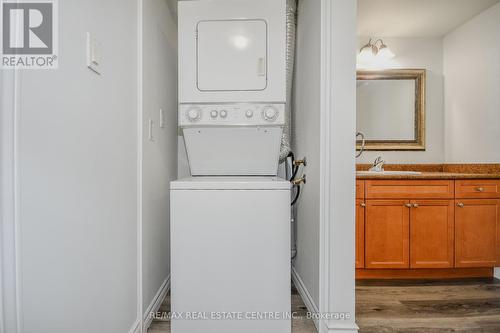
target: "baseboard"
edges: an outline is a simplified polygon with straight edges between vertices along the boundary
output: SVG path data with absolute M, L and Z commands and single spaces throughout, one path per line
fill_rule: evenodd
M 138 319 L 133 325 L 129 331 L 129 333 L 141 333 L 140 320 Z
M 332 325 L 328 326 L 326 331 L 324 332 L 333 333 L 357 333 L 359 329 L 359 327 L 355 324 L 341 324 L 337 325 Z
M 437 268 L 433 269 L 356 269 L 356 279 L 429 279 L 474 278 L 489 278 L 493 277 L 493 268 L 446 268 L 442 269 Z
M 151 324 L 153 320 L 153 318 L 150 314 L 158 311 L 166 296 L 170 288 L 170 274 L 164 281 L 155 296 L 143 315 L 143 332 L 147 332 L 147 330 Z
M 304 283 L 297 272 L 293 266 L 291 272 L 293 282 L 298 292 L 307 308 L 309 312 L 314 313 L 318 313 L 319 311 Z M 319 333 L 319 320 L 315 317 L 313 321 L 316 329 Z

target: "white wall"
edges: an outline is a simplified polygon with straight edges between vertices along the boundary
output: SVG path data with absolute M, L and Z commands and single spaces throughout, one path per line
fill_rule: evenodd
M 444 37 L 445 106 L 445 134 L 446 162 L 453 163 L 500 163 L 500 150 L 498 146 L 500 139 L 500 4 L 497 4 L 472 19 Z
M 23 333 L 77 333 L 100 332 L 125 333 L 134 327 L 138 318 L 137 305 L 137 177 L 138 146 L 137 127 L 137 0 L 82 1 L 67 0 L 59 1 L 60 35 L 59 70 L 27 70 L 21 72 L 20 92 L 17 129 L 18 151 L 18 202 L 20 294 Z M 85 34 L 89 30 L 101 44 L 102 76 L 97 75 L 85 67 L 86 45 Z
M 143 129 L 142 147 L 143 151 L 142 178 L 143 203 L 142 212 L 142 260 L 143 306 L 144 316 L 148 316 L 148 312 L 160 288 L 169 278 L 170 270 L 169 183 L 177 177 L 177 31 L 176 22 L 169 9 L 165 0 L 143 0 L 143 57 L 142 99 L 143 115 L 142 123 Z M 149 119 L 153 119 L 153 141 L 149 140 Z M 163 109 L 165 126 L 160 129 L 160 108 Z
M 352 148 L 355 144 L 356 110 L 356 60 L 353 56 L 356 52 L 356 43 L 355 39 L 357 2 L 349 0 L 323 0 L 322 13 L 330 13 L 331 20 L 324 19 L 322 35 L 326 35 L 322 41 L 322 73 L 321 164 L 321 218 L 323 222 L 320 229 L 321 245 L 321 259 L 323 264 L 327 262 L 327 267 L 321 266 L 320 309 L 322 313 L 348 313 L 351 317 L 345 320 L 331 319 L 326 321 L 327 330 L 323 332 L 357 332 L 355 321 L 355 154 Z
M 0 70 L 0 185 L 0 278 L 0 332 L 4 333 L 9 332 L 16 332 L 17 321 L 16 314 L 16 285 L 15 252 L 15 217 L 14 174 L 15 170 L 14 157 L 15 144 L 14 119 L 15 102 L 14 83 L 15 79 L 13 70 Z
M 191 176 L 189 167 L 189 163 L 186 149 L 184 139 L 180 130 L 178 132 L 179 136 L 178 137 L 178 178 L 179 179 Z M 189 0 L 177 0 L 180 1 L 191 1 Z
M 427 70 L 426 109 L 426 150 L 417 152 L 411 151 L 366 151 L 357 159 L 357 163 L 372 163 L 377 156 L 382 156 L 387 163 L 442 163 L 444 159 L 444 137 L 443 133 L 444 129 L 443 80 L 443 62 L 442 37 L 428 37 L 426 38 L 383 38 L 384 42 L 397 55 L 388 65 L 389 68 L 421 68 Z M 369 37 L 358 37 L 358 46 L 361 47 L 368 42 Z
M 293 147 L 296 158 L 307 156 L 307 167 L 303 169 L 307 177 L 307 184 L 303 185 L 300 198 L 297 204 L 297 254 L 294 265 L 296 271 L 304 283 L 316 306 L 319 306 L 319 218 L 320 208 L 319 204 L 320 190 L 320 98 L 320 47 L 321 40 L 320 23 L 321 19 L 320 12 L 320 1 L 304 1 L 299 1 L 298 12 L 295 76 L 294 81 L 292 126 L 294 142 Z
M 354 322 L 355 310 L 355 273 L 354 269 L 355 253 L 354 237 L 355 233 L 354 201 L 355 165 L 354 153 L 355 135 L 355 106 L 356 102 L 355 61 L 356 2 L 349 0 L 325 0 L 321 1 L 299 1 L 297 33 L 297 45 L 293 96 L 292 119 L 293 149 L 296 157 L 307 157 L 307 166 L 302 170 L 307 176 L 307 184 L 302 186 L 301 196 L 297 204 L 297 256 L 294 262 L 294 270 L 301 285 L 297 286 L 310 310 L 321 311 L 325 313 L 349 313 L 351 317 L 345 320 L 321 320 L 316 323 L 320 332 L 356 332 L 357 328 Z

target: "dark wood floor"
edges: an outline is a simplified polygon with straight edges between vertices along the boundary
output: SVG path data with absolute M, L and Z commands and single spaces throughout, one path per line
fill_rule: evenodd
M 500 333 L 500 280 L 486 279 L 467 280 L 421 281 L 358 281 L 356 289 L 356 320 L 361 333 Z M 317 332 L 311 320 L 300 319 L 292 321 L 292 333 L 310 333 Z M 165 333 L 170 332 L 170 322 L 163 320 L 154 320 L 148 332 L 153 333 Z M 307 310 L 296 290 L 292 287 L 292 310 L 305 315 Z M 168 312 L 170 308 L 170 299 L 168 295 L 161 307 L 160 311 Z
M 307 309 L 303 301 L 297 291 L 294 285 L 292 283 L 291 298 L 291 305 L 292 311 L 296 313 L 296 318 L 292 320 L 292 333 L 313 333 L 317 332 L 312 320 L 306 316 L 307 312 Z M 170 320 L 154 319 L 147 333 L 170 333 Z M 167 295 L 158 312 L 167 313 L 170 311 L 170 295 Z
M 500 333 L 500 280 L 486 279 L 474 279 L 476 280 L 426 281 L 358 281 L 356 291 L 356 318 L 361 333 L 448 333 L 463 332 L 478 333 Z

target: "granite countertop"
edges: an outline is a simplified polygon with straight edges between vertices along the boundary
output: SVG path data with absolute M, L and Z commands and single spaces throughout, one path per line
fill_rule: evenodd
M 420 174 L 369 174 L 371 175 L 364 174 L 360 174 L 357 171 L 356 178 L 362 180 L 384 179 L 401 180 L 414 179 L 412 180 L 427 179 L 447 179 L 451 180 L 458 179 L 500 179 L 500 173 L 462 173 L 440 172 L 423 172 Z
M 500 179 L 500 164 L 388 164 L 383 167 L 387 171 L 415 171 L 422 172 L 419 174 L 361 174 L 357 172 L 356 178 L 361 180 L 366 179 L 388 179 L 401 180 L 412 179 L 416 180 L 423 179 L 447 179 L 451 180 L 456 179 Z M 357 164 L 357 171 L 367 171 L 371 165 L 367 164 Z

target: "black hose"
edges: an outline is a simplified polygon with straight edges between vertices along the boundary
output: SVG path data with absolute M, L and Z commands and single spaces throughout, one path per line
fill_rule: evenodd
M 299 166 L 297 166 L 293 165 L 293 171 L 292 176 L 290 180 L 296 179 L 295 178 L 298 172 L 299 168 Z
M 290 157 L 291 159 L 292 171 L 292 175 L 290 179 L 288 180 L 290 181 L 294 180 L 297 175 L 300 166 L 296 166 L 294 162 L 295 162 L 295 158 L 294 153 L 290 151 L 287 157 Z M 295 188 L 296 186 L 296 190 L 294 198 L 291 203 L 292 206 L 296 203 L 300 195 L 300 185 L 294 185 Z
M 289 179 L 290 181 L 294 179 L 296 177 L 299 170 L 299 166 L 296 166 L 294 162 L 295 162 L 295 157 L 293 152 L 290 152 L 287 157 L 291 157 L 292 161 L 291 160 L 292 170 L 292 175 L 290 179 Z
M 300 195 L 300 186 L 296 185 L 298 186 L 296 186 L 297 188 L 294 199 L 292 200 L 291 205 L 292 206 L 296 203 Z

